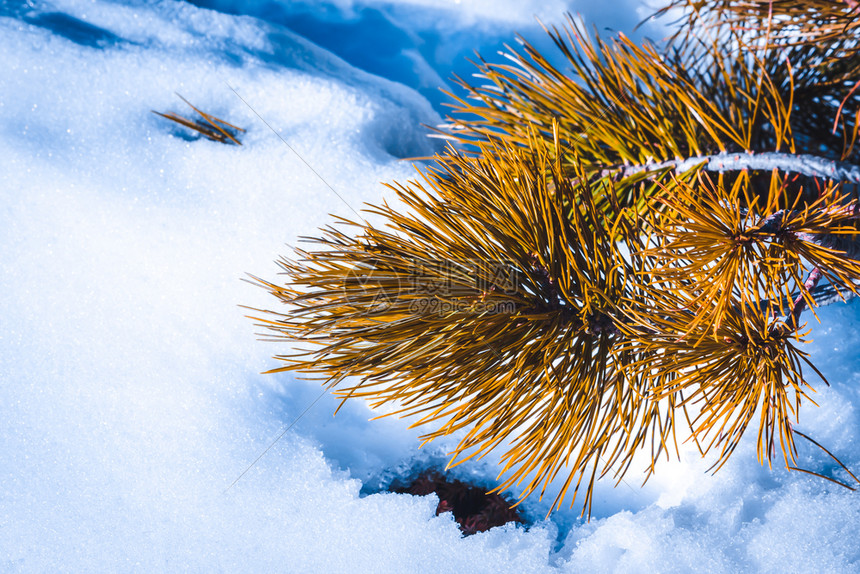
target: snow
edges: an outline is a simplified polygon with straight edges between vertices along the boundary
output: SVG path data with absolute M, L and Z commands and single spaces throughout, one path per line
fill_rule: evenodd
M 378 492 L 391 479 L 444 460 L 450 441 L 418 449 L 417 431 L 396 418 L 368 422 L 373 413 L 356 401 L 331 418 L 337 403 L 314 383 L 286 375 L 266 375 L 278 346 L 258 341 L 241 305 L 271 307 L 270 295 L 241 280 L 247 272 L 275 279 L 275 259 L 317 228 L 385 197 L 383 182 L 413 178 L 413 166 L 399 158 L 431 154 L 438 147 L 424 126 L 438 124 L 445 112 L 435 88 L 453 73 L 469 74 L 461 59 L 476 49 L 489 56 L 517 30 L 540 46 L 545 40 L 532 15 L 560 25 L 564 9 L 584 11 L 585 22 L 629 31 L 640 17 L 638 1 L 606 7 L 570 3 L 461 1 L 203 2 L 204 7 L 171 0 L 151 2 L 61 1 L 0 4 L 0 471 L 0 572 L 231 571 L 330 572 L 617 572 L 857 571 L 860 501 L 855 494 L 812 476 L 759 467 L 751 439 L 715 477 L 694 453 L 663 466 L 643 489 L 632 473 L 616 488 L 607 480 L 596 489 L 594 519 L 587 524 L 567 510 L 545 520 L 546 502 L 525 503 L 532 527 L 505 526 L 464 539 L 449 514 L 435 516 L 436 499 Z M 824 308 L 808 349 L 833 386 L 818 385 L 819 408 L 804 408 L 801 427 L 857 470 L 860 317 L 857 303 Z M 240 148 L 192 137 L 149 110 L 191 115 L 174 91 L 205 111 L 248 129 Z M 846 477 L 822 452 L 801 444 L 801 464 L 838 477 Z M 493 460 L 460 466 L 452 473 L 489 485 L 495 478 Z M 323 34 L 328 24 L 343 34 Z

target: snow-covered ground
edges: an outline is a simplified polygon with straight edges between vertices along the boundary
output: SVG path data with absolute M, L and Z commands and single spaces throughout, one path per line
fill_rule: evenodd
M 185 2 L 5 1 L 0 9 L 0 572 L 553 572 L 847 572 L 860 570 L 860 495 L 808 475 L 760 468 L 750 439 L 715 477 L 704 473 L 709 463 L 691 456 L 664 466 L 643 489 L 631 474 L 622 485 L 599 484 L 591 523 L 578 520 L 578 509 L 542 519 L 547 506 L 532 499 L 524 505 L 533 525 L 502 527 L 464 539 L 449 514 L 435 516 L 436 499 L 375 492 L 393 478 L 444 460 L 449 441 L 418 450 L 417 431 L 396 419 L 367 422 L 372 413 L 356 401 L 331 418 L 336 403 L 314 383 L 259 372 L 274 367 L 275 344 L 259 342 L 241 305 L 272 307 L 271 296 L 241 280 L 246 272 L 275 279 L 275 259 L 319 226 L 385 196 L 380 181 L 405 180 L 415 172 L 402 158 L 431 154 L 437 145 L 421 124 L 438 124 L 444 109 L 436 88 L 454 73 L 467 76 L 473 49 L 489 57 L 516 32 L 549 47 L 533 16 L 560 25 L 565 10 L 581 11 L 589 24 L 630 31 L 644 13 L 639 2 L 451 0 L 292 2 L 216 0 L 197 6 Z M 808 349 L 833 386 L 818 385 L 818 407 L 803 410 L 800 425 L 854 469 L 859 469 L 860 303 L 825 308 Z M 149 110 L 191 115 L 174 91 L 206 111 L 248 129 L 241 148 L 194 137 Z M 801 444 L 801 462 L 807 468 L 845 477 L 821 452 Z M 495 468 L 491 461 L 456 468 L 455 475 L 492 485 Z M 243 472 L 292 423 L 285 435 L 243 476 Z

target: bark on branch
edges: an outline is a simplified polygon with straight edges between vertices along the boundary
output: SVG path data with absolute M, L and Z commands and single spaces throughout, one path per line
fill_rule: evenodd
M 836 161 L 813 155 L 798 155 L 779 152 L 747 153 L 733 153 L 724 152 L 713 155 L 692 157 L 685 159 L 678 159 L 633 166 L 623 166 L 617 169 L 603 171 L 602 176 L 617 173 L 624 178 L 643 172 L 655 172 L 670 169 L 678 174 L 699 167 L 707 171 L 722 172 L 747 170 L 758 171 L 770 171 L 774 169 L 784 172 L 800 174 L 811 177 L 822 178 L 856 184 L 860 184 L 860 166 L 845 162 Z

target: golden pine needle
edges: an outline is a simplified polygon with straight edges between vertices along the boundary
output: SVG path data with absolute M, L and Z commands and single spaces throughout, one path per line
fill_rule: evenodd
M 322 380 L 342 399 L 363 398 L 373 406 L 387 405 L 424 428 L 424 442 L 462 431 L 451 466 L 500 448 L 502 464 L 498 489 L 519 488 L 522 498 L 561 485 L 550 509 L 579 500 L 590 514 L 595 482 L 608 474 L 621 481 L 642 455 L 646 481 L 660 460 L 678 452 L 678 433 L 694 442 L 703 456 L 715 452 L 714 470 L 725 464 L 749 428 L 755 428 L 759 460 L 769 464 L 779 452 L 788 468 L 796 469 L 793 425 L 813 390 L 803 375 L 803 366 L 824 378 L 801 349 L 809 330 L 798 321 L 801 310 L 817 306 L 816 283 L 821 277 L 839 292 L 854 291 L 860 279 L 858 209 L 850 185 L 789 170 L 714 172 L 698 159 L 723 152 L 792 154 L 813 150 L 829 159 L 856 159 L 857 118 L 821 95 L 841 84 L 821 82 L 821 75 L 839 76 L 839 64 L 822 57 L 820 42 L 841 41 L 826 33 L 799 45 L 750 43 L 742 26 L 720 29 L 721 38 L 740 49 L 729 52 L 717 42 L 700 37 L 692 47 L 673 52 L 620 37 L 607 41 L 590 37 L 571 21 L 568 29 L 549 32 L 575 73 L 567 77 L 527 42 L 513 65 L 479 64 L 488 86 L 462 85 L 469 93 L 455 104 L 451 137 L 466 144 L 467 152 L 449 148 L 416 182 L 390 185 L 398 202 L 368 207 L 382 226 L 341 219 L 292 259 L 278 262 L 290 280 L 287 286 L 252 278 L 289 307 L 285 312 L 257 310 L 257 322 L 276 341 L 297 341 L 300 346 L 271 372 L 297 371 Z M 763 1 L 715 3 L 743 18 Z M 676 171 L 670 163 L 692 158 L 695 166 Z M 838 116 L 841 134 L 829 133 L 833 113 Z M 774 1 L 775 8 L 805 5 Z

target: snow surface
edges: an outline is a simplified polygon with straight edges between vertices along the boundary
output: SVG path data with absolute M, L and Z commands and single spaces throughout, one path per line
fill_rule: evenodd
M 526 502 L 531 527 L 502 527 L 464 539 L 449 514 L 434 516 L 436 499 L 377 492 L 392 479 L 443 461 L 451 441 L 418 450 L 417 431 L 395 419 L 367 422 L 372 412 L 356 401 L 331 418 L 336 403 L 316 385 L 288 375 L 263 375 L 279 348 L 256 340 L 254 327 L 239 304 L 270 308 L 270 295 L 240 280 L 248 272 L 275 279 L 274 260 L 302 235 L 385 195 L 381 182 L 413 177 L 413 165 L 399 159 L 435 151 L 422 124 L 437 124 L 444 110 L 435 89 L 454 73 L 469 74 L 461 59 L 475 48 L 488 57 L 517 31 L 542 46 L 545 40 L 532 15 L 558 25 L 565 9 L 582 11 L 587 22 L 629 31 L 644 13 L 639 2 L 598 3 L 458 1 L 204 2 L 8 1 L 0 5 L 0 419 L 0 572 L 609 572 L 847 572 L 860 570 L 860 497 L 808 475 L 760 468 L 750 439 L 715 477 L 692 452 L 681 462 L 666 463 L 643 489 L 632 474 L 616 488 L 608 481 L 597 488 L 594 520 L 584 524 L 573 510 L 544 519 L 546 503 Z M 857 470 L 860 328 L 857 302 L 825 308 L 808 349 L 833 386 L 818 385 L 819 408 L 805 408 L 800 426 Z M 218 117 L 249 129 L 240 148 L 196 138 L 149 111 L 189 113 L 174 91 Z M 801 464 L 833 476 L 846 477 L 822 452 L 801 444 Z M 455 476 L 491 485 L 496 473 L 492 460 L 456 468 Z M 242 472 L 288 427 L 286 434 L 243 476 Z

